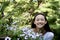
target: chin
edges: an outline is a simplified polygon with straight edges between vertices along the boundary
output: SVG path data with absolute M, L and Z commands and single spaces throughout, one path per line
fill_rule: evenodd
M 41 27 L 36 27 L 39 28 L 44 28 L 40 26 Z

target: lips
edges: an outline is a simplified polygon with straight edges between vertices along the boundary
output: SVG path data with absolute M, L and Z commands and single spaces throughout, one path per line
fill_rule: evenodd
M 36 27 L 37 26 L 39 28 L 43 27 L 44 25 L 41 23 L 37 23 Z
M 43 25 L 43 23 L 37 23 L 37 25 Z

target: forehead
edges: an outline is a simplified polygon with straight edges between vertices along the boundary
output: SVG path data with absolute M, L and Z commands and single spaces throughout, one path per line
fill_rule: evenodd
M 36 18 L 40 18 L 45 19 L 43 15 L 37 15 Z

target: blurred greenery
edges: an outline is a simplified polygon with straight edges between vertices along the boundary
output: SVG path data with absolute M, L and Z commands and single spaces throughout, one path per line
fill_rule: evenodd
M 59 29 L 60 31 L 60 0 L 0 0 L 0 37 L 5 36 L 9 36 L 13 38 L 14 36 L 14 38 L 19 37 L 20 31 L 19 31 L 22 27 L 29 26 L 31 23 L 32 18 L 33 18 L 35 13 L 38 12 L 44 12 L 46 14 L 48 21 L 50 25 L 50 27 L 54 33 L 55 35 L 54 40 L 59 40 L 60 33 Z

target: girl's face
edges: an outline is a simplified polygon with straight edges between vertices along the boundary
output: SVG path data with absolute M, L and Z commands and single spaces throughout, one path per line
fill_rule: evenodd
M 34 23 L 36 26 L 36 28 L 43 28 L 43 27 L 47 22 L 44 17 L 43 15 L 37 15 L 35 19 Z

